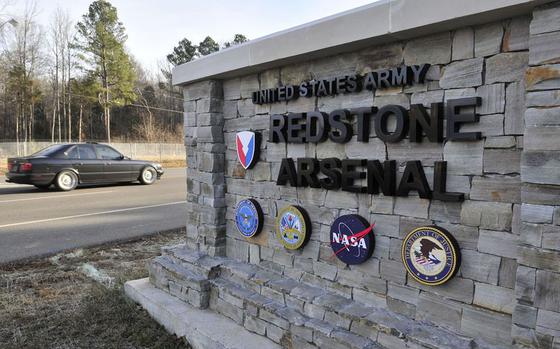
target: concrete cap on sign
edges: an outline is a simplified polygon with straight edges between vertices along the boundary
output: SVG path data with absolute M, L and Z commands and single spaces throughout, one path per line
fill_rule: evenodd
M 211 78 L 229 78 L 246 74 L 260 70 L 334 54 L 346 52 L 375 44 L 411 38 L 469 25 L 474 25 L 507 18 L 529 12 L 534 7 L 551 0 L 383 0 L 327 17 L 247 42 L 212 54 L 178 66 L 173 69 L 173 84 L 180 85 Z

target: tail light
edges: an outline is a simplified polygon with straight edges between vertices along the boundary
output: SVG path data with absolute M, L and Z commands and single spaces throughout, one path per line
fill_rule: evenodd
M 20 172 L 28 172 L 32 170 L 32 163 L 27 162 L 20 165 Z
M 12 171 L 13 167 L 13 164 L 9 162 L 8 161 L 7 166 L 8 172 Z

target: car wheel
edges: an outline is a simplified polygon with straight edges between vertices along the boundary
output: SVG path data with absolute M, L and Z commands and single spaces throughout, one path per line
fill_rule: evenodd
M 50 186 L 50 184 L 48 185 L 34 185 L 37 189 L 44 190 L 48 190 Z
M 157 178 L 157 174 L 156 170 L 152 167 L 145 167 L 142 171 L 139 179 L 142 184 L 147 185 L 153 184 L 156 180 Z
M 77 176 L 74 172 L 67 170 L 60 172 L 57 176 L 55 180 L 55 184 L 58 189 L 64 191 L 70 191 L 76 188 L 78 184 L 78 178 Z

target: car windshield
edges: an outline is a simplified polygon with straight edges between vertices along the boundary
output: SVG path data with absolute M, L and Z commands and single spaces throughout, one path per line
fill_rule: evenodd
M 32 156 L 34 157 L 39 156 L 50 156 L 65 148 L 69 146 L 70 145 L 64 144 L 56 144 L 47 147 L 31 155 Z

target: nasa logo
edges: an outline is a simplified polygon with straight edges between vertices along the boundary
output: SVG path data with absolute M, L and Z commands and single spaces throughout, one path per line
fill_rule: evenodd
M 339 216 L 331 226 L 330 234 L 331 236 L 331 246 L 333 250 L 333 256 L 337 256 L 341 261 L 347 264 L 359 264 L 364 262 L 372 255 L 374 248 L 374 244 L 373 225 L 370 225 L 363 217 L 354 214 Z
M 401 254 L 403 262 L 407 270 L 414 279 L 424 285 L 439 285 L 445 283 L 455 275 L 460 266 L 461 257 L 459 248 L 457 243 L 453 236 L 444 229 L 436 226 L 418 227 L 410 232 L 403 241 Z
M 258 156 L 258 146 L 259 148 L 258 140 L 258 136 L 255 132 L 247 131 L 237 132 L 236 137 L 237 153 L 238 159 L 244 169 L 248 169 L 255 163 Z
M 279 213 L 276 222 L 277 237 L 284 247 L 291 250 L 297 249 L 303 246 L 307 241 L 310 234 L 311 225 L 310 224 L 306 213 L 301 207 L 295 206 L 285 206 Z
M 260 206 L 256 200 L 250 199 L 246 199 L 239 202 L 236 208 L 235 213 L 235 218 L 236 226 L 239 232 L 245 237 L 252 237 L 259 233 L 262 229 L 263 217 L 262 210 Z

